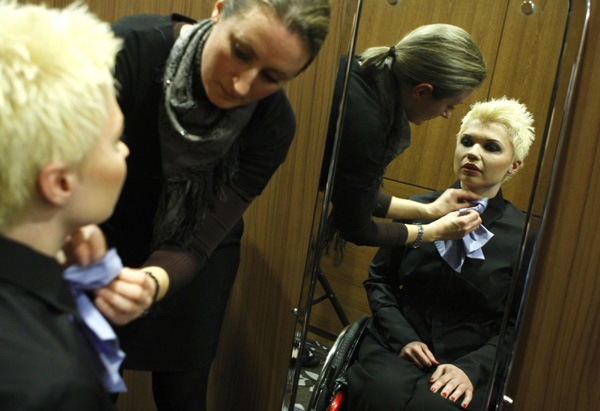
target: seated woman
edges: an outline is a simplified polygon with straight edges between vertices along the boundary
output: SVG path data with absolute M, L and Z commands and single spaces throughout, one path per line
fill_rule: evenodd
M 502 196 L 501 185 L 520 168 L 534 138 L 532 116 L 523 105 L 514 100 L 503 98 L 473 105 L 471 111 L 463 118 L 454 157 L 454 172 L 459 180 L 454 186 L 469 190 L 488 199 L 487 206 L 481 215 L 483 227 L 494 235 L 481 247 L 482 256 L 471 258 L 469 253 L 459 264 L 446 262 L 440 252 L 448 242 L 428 243 L 418 248 L 406 247 L 381 247 L 370 266 L 369 279 L 364 283 L 373 315 L 367 327 L 368 331 L 359 348 L 357 360 L 348 371 L 349 410 L 426 410 L 483 409 L 487 385 L 499 338 L 499 333 L 524 222 L 524 214 Z M 441 191 L 411 197 L 417 201 L 429 204 L 441 195 Z M 452 246 L 463 247 L 462 239 Z

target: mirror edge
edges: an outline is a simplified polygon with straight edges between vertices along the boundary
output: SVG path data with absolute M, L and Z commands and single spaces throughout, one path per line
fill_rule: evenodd
M 548 143 L 549 137 L 553 130 L 558 130 L 556 153 L 552 159 L 546 158 L 545 151 L 540 154 L 528 209 L 519 252 L 515 274 L 500 334 L 500 341 L 508 341 L 507 345 L 499 345 L 489 383 L 486 410 L 501 410 L 504 404 L 513 404 L 513 399 L 506 395 L 506 386 L 511 370 L 525 306 L 530 291 L 529 286 L 539 250 L 539 245 L 545 225 L 544 218 L 552 199 L 551 195 L 568 123 L 572 113 L 572 104 L 574 97 L 574 87 L 581 69 L 581 59 L 589 28 L 591 0 L 569 0 L 569 15 L 561 51 L 561 55 L 554 86 L 552 101 L 544 132 L 543 151 Z M 549 180 L 544 197 L 540 228 L 535 234 L 531 232 L 531 217 L 533 209 L 533 202 L 540 197 L 536 195 L 540 171 L 545 161 L 551 161 L 552 165 Z M 513 300 L 518 286 L 518 278 L 525 275 L 519 302 Z M 512 309 L 516 309 L 516 316 L 513 328 L 509 329 L 509 319 Z M 560 122 L 553 127 L 554 117 L 560 116 Z M 529 252 L 531 258 L 526 258 Z

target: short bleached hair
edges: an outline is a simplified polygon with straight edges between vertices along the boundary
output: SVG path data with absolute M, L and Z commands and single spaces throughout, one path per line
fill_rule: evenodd
M 515 99 L 511 99 L 504 97 L 484 102 L 478 102 L 472 105 L 470 111 L 462 118 L 461 127 L 457 135 L 457 140 L 459 140 L 470 121 L 477 120 L 484 122 L 490 122 L 503 125 L 507 131 L 508 136 L 512 143 L 514 152 L 513 155 L 513 161 L 524 161 L 535 138 L 533 123 L 534 121 L 532 114 L 528 111 L 526 105 Z
M 121 41 L 115 37 L 109 25 L 101 21 L 82 4 L 75 3 L 63 9 L 54 9 L 41 5 L 21 5 L 13 0 L 0 0 L 0 152 L 2 156 L 0 163 L 0 228 L 5 228 L 25 213 L 32 199 L 39 171 L 48 163 L 61 161 L 69 165 L 77 166 L 83 162 L 91 150 L 108 118 L 106 94 L 114 84 L 112 73 L 116 55 L 121 47 Z

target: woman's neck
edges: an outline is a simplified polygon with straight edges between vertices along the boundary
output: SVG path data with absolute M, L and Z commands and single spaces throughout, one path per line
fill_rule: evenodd
M 470 187 L 467 185 L 462 181 L 460 183 L 461 188 L 472 191 L 473 192 L 483 197 L 492 198 L 493 198 L 497 195 L 501 188 L 501 184 L 500 183 L 493 186 L 488 187 L 474 188 Z

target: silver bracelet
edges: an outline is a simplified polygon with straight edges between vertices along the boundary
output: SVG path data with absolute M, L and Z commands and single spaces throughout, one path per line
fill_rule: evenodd
M 417 249 L 418 248 L 421 246 L 422 238 L 424 233 L 424 229 L 422 225 L 423 224 L 417 223 L 416 224 L 418 228 L 418 233 L 415 241 L 411 244 L 410 245 L 413 249 Z

